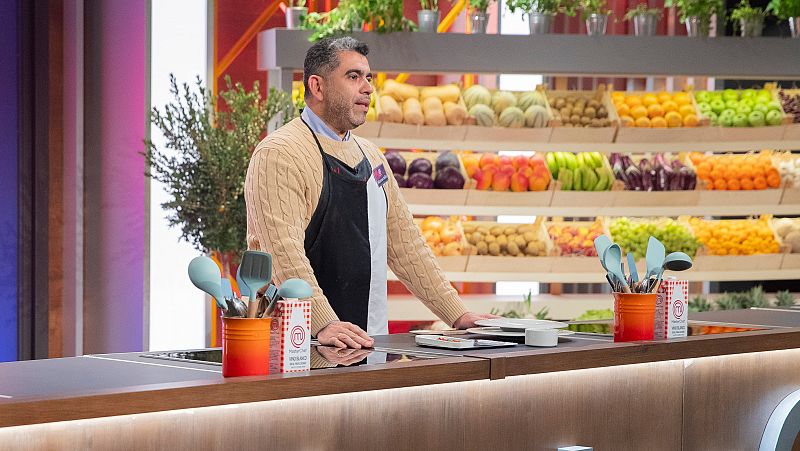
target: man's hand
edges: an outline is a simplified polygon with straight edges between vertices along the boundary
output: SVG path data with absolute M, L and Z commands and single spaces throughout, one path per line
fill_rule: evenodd
M 326 359 L 328 362 L 343 366 L 348 366 L 361 361 L 365 359 L 372 351 L 366 350 L 338 348 L 323 346 L 318 346 L 316 349 L 322 357 Z
M 318 342 L 322 345 L 334 346 L 340 348 L 351 348 L 360 349 L 363 347 L 370 348 L 374 345 L 374 341 L 366 332 L 356 325 L 348 322 L 338 321 L 333 321 L 318 332 L 317 337 Z
M 480 319 L 484 319 L 499 318 L 499 316 L 491 314 L 485 313 L 479 313 L 467 312 L 457 319 L 452 326 L 457 329 L 465 329 L 470 328 L 476 326 L 475 321 Z

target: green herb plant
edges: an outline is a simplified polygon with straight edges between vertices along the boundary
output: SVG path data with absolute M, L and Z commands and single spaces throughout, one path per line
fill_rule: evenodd
M 585 19 L 588 15 L 592 14 L 607 15 L 613 15 L 613 12 L 608 6 L 607 0 L 579 0 L 579 6 L 582 12 L 582 17 Z
M 493 308 L 489 311 L 492 314 L 508 318 L 515 318 L 517 319 L 533 317 L 537 319 L 549 319 L 549 308 L 544 307 L 536 312 L 533 312 L 532 299 L 532 292 L 530 291 L 525 295 L 523 296 L 523 300 L 518 304 L 518 308 L 513 308 L 509 310 L 503 311 L 497 308 Z
M 569 16 L 574 16 L 576 11 L 576 4 L 574 0 L 506 0 L 506 4 L 510 12 L 514 13 L 518 9 L 527 13 L 536 13 L 555 14 L 562 12 Z
M 364 23 L 372 24 L 372 30 L 381 33 L 386 33 L 417 30 L 416 24 L 404 17 L 402 0 L 341 0 L 337 7 L 323 13 L 314 12 L 307 14 L 302 28 L 314 31 L 308 40 L 312 42 L 328 37 L 351 33 L 354 26 L 358 27 Z
M 651 15 L 656 17 L 661 18 L 663 14 L 661 8 L 649 8 L 648 3 L 639 3 L 636 7 L 629 9 L 623 17 L 623 20 L 630 21 L 636 16 L 641 15 Z
M 475 0 L 469 2 L 469 6 L 471 11 L 485 13 L 490 5 L 495 1 L 493 0 Z
M 785 20 L 796 17 L 800 17 L 800 1 L 796 0 L 771 0 L 766 8 L 766 12 L 773 14 L 776 17 L 781 20 Z
M 780 307 L 789 307 L 795 305 L 795 298 L 789 290 L 784 290 L 776 292 L 776 305 Z
M 438 0 L 420 0 L 420 4 L 421 10 L 429 10 L 438 11 L 439 7 Z
M 186 82 L 179 88 L 175 77 L 170 75 L 170 90 L 173 100 L 161 109 L 154 107 L 150 114 L 150 122 L 163 133 L 165 140 L 164 148 L 159 148 L 149 139 L 145 141 L 146 175 L 164 184 L 171 199 L 161 205 L 169 212 L 168 225 L 180 227 L 182 239 L 192 244 L 196 249 L 206 252 L 214 251 L 239 253 L 245 245 L 246 223 L 246 212 L 244 196 L 244 181 L 252 151 L 265 134 L 269 121 L 282 117 L 284 123 L 292 119 L 296 112 L 287 93 L 270 88 L 267 99 L 262 99 L 258 81 L 254 82 L 252 90 L 248 91 L 240 83 L 232 84 L 229 77 L 225 76 L 225 89 L 215 97 L 204 87 L 198 76 L 193 90 Z
M 712 16 L 716 14 L 719 16 L 725 13 L 724 2 L 721 0 L 665 0 L 665 7 L 678 7 L 680 22 L 684 24 L 689 17 L 697 17 L 705 34 L 707 34 Z
M 305 7 L 306 5 L 306 0 L 289 0 L 288 3 L 288 7 Z

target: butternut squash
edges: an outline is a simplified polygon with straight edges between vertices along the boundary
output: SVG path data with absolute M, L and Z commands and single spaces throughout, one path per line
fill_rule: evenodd
M 399 102 L 402 102 L 410 98 L 419 98 L 419 88 L 413 85 L 398 82 L 394 80 L 388 79 L 384 82 L 382 93 L 382 95 L 389 95 Z
M 380 95 L 380 103 L 381 111 L 379 117 L 380 121 L 400 123 L 403 121 L 403 113 L 397 101 L 391 95 Z
M 409 124 L 417 125 L 421 125 L 425 122 L 421 105 L 417 99 L 413 98 L 408 98 L 403 103 L 403 122 Z
M 468 115 L 466 108 L 462 105 L 452 102 L 445 102 L 443 106 L 448 125 L 462 125 Z
M 438 97 L 443 102 L 450 102 L 457 103 L 461 94 L 460 88 L 454 84 L 447 84 L 449 85 L 430 87 L 423 87 L 420 91 L 420 96 L 423 101 L 429 97 Z

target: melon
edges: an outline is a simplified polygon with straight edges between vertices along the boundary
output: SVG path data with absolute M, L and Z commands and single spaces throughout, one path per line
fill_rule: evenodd
M 516 97 L 513 93 L 506 91 L 498 91 L 492 96 L 491 105 L 497 115 L 501 114 L 505 109 L 515 106 L 517 102 Z
M 494 125 L 495 115 L 493 110 L 489 106 L 482 104 L 477 104 L 469 109 L 469 114 L 476 119 L 478 125 L 483 126 L 489 127 Z
M 514 106 L 507 108 L 503 110 L 499 117 L 498 122 L 500 126 L 511 128 L 519 128 L 524 126 L 526 121 L 525 119 L 525 115 L 521 109 Z
M 488 89 L 480 85 L 474 85 L 464 90 L 462 96 L 467 108 L 469 109 L 478 104 L 490 105 L 492 96 Z
M 524 111 L 526 111 L 532 106 L 537 105 L 541 106 L 545 106 L 547 100 L 544 94 L 538 91 L 524 92 L 519 98 L 517 106 Z
M 549 119 L 547 111 L 545 107 L 538 105 L 534 105 L 526 109 L 524 114 L 525 120 L 525 126 L 530 127 L 539 128 L 546 127 Z

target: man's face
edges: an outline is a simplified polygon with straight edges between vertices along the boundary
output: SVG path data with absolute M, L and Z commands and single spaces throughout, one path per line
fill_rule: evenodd
M 374 89 L 371 84 L 372 76 L 367 58 L 355 51 L 341 51 L 339 55 L 339 66 L 323 79 L 323 90 L 322 107 L 327 120 L 342 131 L 354 129 L 364 123 L 366 114 L 370 104 L 370 95 Z

